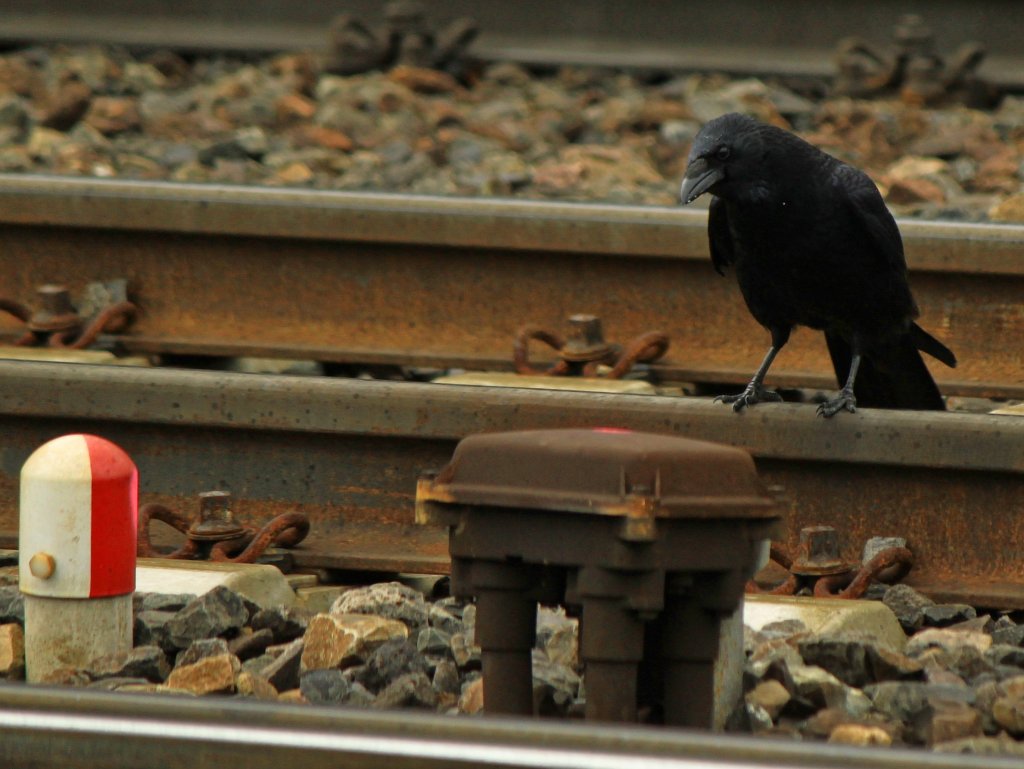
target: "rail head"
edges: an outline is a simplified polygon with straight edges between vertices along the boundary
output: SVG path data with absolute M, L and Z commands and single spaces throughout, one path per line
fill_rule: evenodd
M 489 767 L 583 769 L 752 769 L 763 767 L 826 769 L 869 765 L 883 769 L 968 769 L 1019 765 L 1001 757 L 951 755 L 896 749 L 871 751 L 836 745 L 812 745 L 757 738 L 644 727 L 559 723 L 548 720 L 497 718 L 469 719 L 403 712 L 399 714 L 313 706 L 304 707 L 220 699 L 214 700 L 62 689 L 0 683 L 0 758 L 5 766 L 65 767 L 71 757 L 76 768 L 127 766 L 143 769 L 183 765 L 204 769 L 236 763 L 242 755 L 249 769 L 277 769 L 283 761 L 312 769 L 341 766 L 364 769 Z
M 493 198 L 442 197 L 401 194 L 343 192 L 11 174 L 0 174 L 0 225 L 69 227 L 198 234 L 388 243 L 461 248 L 481 247 L 511 251 L 555 251 L 572 254 L 691 260 L 707 260 L 706 211 L 666 207 L 557 202 Z M 900 220 L 911 270 L 971 274 L 1024 275 L 1024 226 L 922 221 Z
M 758 458 L 1013 473 L 1024 473 L 1024 420 L 1005 416 L 864 409 L 829 421 L 816 418 L 813 405 L 766 404 L 739 414 L 708 399 L 627 395 L 284 376 L 260 376 L 215 372 L 12 361 L 0 361 L 0 416 L 35 418 L 44 417 L 234 429 L 400 437 L 452 441 L 473 433 L 517 429 L 607 426 L 686 436 L 745 448 Z

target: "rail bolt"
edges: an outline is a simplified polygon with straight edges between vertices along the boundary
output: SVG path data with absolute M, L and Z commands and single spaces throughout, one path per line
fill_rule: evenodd
M 850 571 L 851 565 L 841 559 L 839 550 L 838 533 L 832 526 L 812 526 L 802 528 L 799 537 L 799 549 L 797 557 L 791 567 L 792 573 L 803 576 L 819 576 L 839 574 Z
M 23 465 L 20 480 L 19 583 L 25 599 L 26 664 L 28 681 L 38 681 L 57 668 L 82 666 L 99 656 L 132 649 L 132 595 L 135 587 L 137 499 L 138 478 L 135 466 L 124 450 L 104 439 L 93 435 L 72 434 L 57 438 L 40 446 Z
M 226 491 L 215 490 L 199 493 L 200 505 L 199 520 L 189 528 L 188 535 L 191 539 L 203 541 L 219 541 L 235 539 L 246 535 L 246 529 L 236 521 L 230 508 L 231 494 Z
M 601 321 L 597 316 L 586 314 L 575 314 L 568 318 L 569 334 L 565 345 L 560 352 L 562 356 L 566 361 L 577 362 L 599 361 L 608 357 L 612 351 L 612 347 L 604 340 Z
M 40 309 L 33 313 L 27 324 L 29 330 L 41 333 L 52 333 L 77 329 L 81 325 L 81 320 L 71 301 L 69 290 L 65 286 L 48 284 L 37 287 L 37 293 L 40 303 Z

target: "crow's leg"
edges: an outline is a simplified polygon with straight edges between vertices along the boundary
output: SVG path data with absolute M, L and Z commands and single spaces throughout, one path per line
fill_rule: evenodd
M 779 402 L 783 400 L 779 394 L 763 389 L 763 383 L 764 379 L 775 357 L 788 340 L 791 328 L 771 329 L 772 344 L 762 363 L 743 392 L 737 395 L 724 395 L 716 397 L 713 401 L 732 404 L 734 411 L 739 412 L 744 408 L 763 401 Z
M 849 374 L 845 383 L 836 398 L 827 401 L 819 405 L 817 413 L 826 418 L 833 416 L 844 409 L 852 413 L 856 411 L 856 398 L 854 394 L 854 384 L 861 358 L 857 345 L 854 345 Z

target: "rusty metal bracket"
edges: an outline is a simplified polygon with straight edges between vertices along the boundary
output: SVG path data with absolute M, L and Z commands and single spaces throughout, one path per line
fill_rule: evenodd
M 997 95 L 993 86 L 978 76 L 977 71 L 987 53 L 979 43 L 966 42 L 945 59 L 936 50 L 934 33 L 918 15 L 904 15 L 895 27 L 892 44 L 887 49 L 873 45 L 858 37 L 847 37 L 838 42 L 835 58 L 837 72 L 834 89 L 837 94 L 856 97 L 884 96 L 898 93 L 901 99 L 912 104 L 930 104 L 953 101 L 976 107 L 992 106 Z
M 72 303 L 69 290 L 65 286 L 54 284 L 46 284 L 37 287 L 38 308 L 34 311 L 14 300 L 0 298 L 0 310 L 25 323 L 26 332 L 13 343 L 18 346 L 45 346 L 64 349 L 84 349 L 93 344 L 101 333 L 118 333 L 127 327 L 138 312 L 137 306 L 123 297 L 94 308 L 90 307 L 89 298 L 84 299 L 77 310 Z M 124 290 L 124 281 L 115 281 L 110 284 L 89 284 L 86 294 L 102 294 L 109 299 L 113 292 Z
M 772 588 L 762 589 L 753 579 L 747 583 L 746 592 L 777 595 L 795 595 L 805 587 L 811 589 L 814 596 L 848 599 L 861 599 L 872 582 L 879 581 L 891 584 L 899 581 L 913 568 L 914 556 L 908 548 L 896 546 L 883 549 L 861 566 L 842 560 L 839 554 L 837 531 L 831 526 L 814 526 L 801 528 L 798 553 L 795 559 L 779 545 L 772 543 L 769 558 L 789 572 L 785 580 Z
M 602 375 L 607 378 L 620 380 L 639 362 L 652 362 L 662 357 L 670 346 L 668 336 L 660 331 L 647 332 L 629 341 L 623 347 L 604 341 L 600 319 L 594 315 L 576 314 L 568 318 L 569 334 L 566 339 L 556 333 L 531 325 L 522 326 L 516 333 L 513 350 L 513 363 L 517 373 L 527 375 L 568 376 L 598 376 L 600 365 L 611 366 L 610 370 Z M 559 353 L 560 359 L 545 370 L 537 370 L 530 364 L 528 346 L 531 340 L 541 341 Z
M 400 65 L 440 69 L 445 69 L 465 57 L 467 49 L 479 32 L 477 22 L 467 17 L 458 18 L 442 28 L 435 30 L 428 24 L 422 3 L 412 0 L 399 0 L 385 5 L 385 24 L 378 28 L 366 24 L 351 14 L 341 14 L 333 20 L 330 29 L 329 54 L 325 67 L 327 71 L 342 75 L 348 75 L 378 69 L 387 69 Z
M 271 545 L 294 548 L 307 536 L 311 525 L 306 515 L 295 512 L 278 515 L 259 530 L 241 525 L 236 521 L 230 508 L 230 493 L 223 491 L 208 491 L 199 494 L 200 504 L 199 517 L 195 522 L 161 504 L 148 504 L 139 509 L 137 552 L 139 557 L 155 557 L 171 559 L 205 560 L 240 563 L 252 563 L 259 559 Z M 188 539 L 181 547 L 169 553 L 161 553 L 150 542 L 149 525 L 153 519 L 162 521 L 184 534 Z

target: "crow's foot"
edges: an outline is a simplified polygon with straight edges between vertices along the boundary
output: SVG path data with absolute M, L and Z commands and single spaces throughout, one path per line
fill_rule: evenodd
M 826 401 L 818 406 L 817 413 L 826 418 L 830 418 L 844 409 L 852 413 L 856 412 L 856 399 L 852 390 L 845 389 L 841 390 L 836 398 Z
M 714 402 L 719 402 L 731 404 L 735 412 L 739 412 L 744 408 L 763 401 L 776 402 L 781 402 L 783 399 L 779 394 L 772 391 L 766 390 L 762 387 L 751 383 L 745 389 L 742 393 L 735 395 L 723 395 L 715 397 Z

